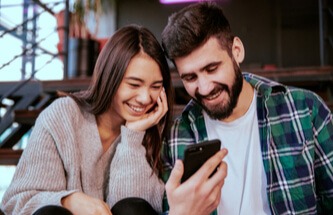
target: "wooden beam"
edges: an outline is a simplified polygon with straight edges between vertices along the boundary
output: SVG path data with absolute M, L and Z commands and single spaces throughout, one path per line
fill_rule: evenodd
M 5 148 L 0 148 L 0 165 L 17 165 L 18 162 L 23 152 L 23 150 L 16 150 Z

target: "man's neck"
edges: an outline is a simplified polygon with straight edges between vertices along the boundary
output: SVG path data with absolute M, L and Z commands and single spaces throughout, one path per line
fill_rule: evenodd
M 250 106 L 254 95 L 254 90 L 252 86 L 244 79 L 243 80 L 243 85 L 242 90 L 239 96 L 237 104 L 232 113 L 228 118 L 222 120 L 220 121 L 226 122 L 230 122 L 235 120 L 242 116 L 246 113 Z

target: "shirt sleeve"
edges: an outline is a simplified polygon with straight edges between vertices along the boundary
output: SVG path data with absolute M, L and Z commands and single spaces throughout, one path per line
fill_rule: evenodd
M 314 160 L 315 175 L 316 191 L 318 202 L 318 214 L 331 214 L 333 211 L 333 123 L 332 114 L 329 109 L 324 102 L 319 99 L 318 103 L 317 108 L 313 109 L 313 119 L 314 131 L 316 136 L 315 143 L 315 162 Z
M 115 154 L 110 166 L 109 191 L 107 201 L 111 209 L 115 203 L 124 198 L 129 197 L 139 197 L 144 199 L 150 203 L 156 211 L 161 212 L 162 210 L 162 199 L 164 191 L 164 184 L 153 171 L 146 159 L 146 151 L 142 143 L 145 133 L 146 132 L 134 131 L 129 129 L 122 125 L 121 130 L 121 141 L 117 146 Z
M 16 168 L 12 181 L 3 198 L 2 205 L 2 210 L 7 214 L 31 214 L 42 206 L 49 205 L 57 205 L 61 206 L 61 199 L 64 197 L 76 191 L 74 190 L 66 190 L 66 176 L 62 161 L 50 132 L 50 131 L 44 127 L 43 120 L 37 120 L 36 124 L 32 132 L 27 146 L 24 151 Z

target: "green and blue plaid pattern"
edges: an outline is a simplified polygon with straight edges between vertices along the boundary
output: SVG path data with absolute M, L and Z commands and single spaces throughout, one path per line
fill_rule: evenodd
M 320 97 L 307 90 L 285 86 L 254 74 L 244 73 L 244 78 L 257 90 L 257 109 L 262 156 L 267 180 L 267 194 L 272 214 L 333 214 L 333 125 L 332 114 Z M 192 100 L 186 107 L 181 116 L 176 119 L 171 130 L 169 140 L 164 142 L 163 153 L 165 168 L 164 181 L 168 178 L 176 159 L 182 159 L 184 150 L 187 145 L 194 144 L 208 139 L 201 107 Z M 164 201 L 164 209 L 168 211 L 168 204 L 165 196 Z

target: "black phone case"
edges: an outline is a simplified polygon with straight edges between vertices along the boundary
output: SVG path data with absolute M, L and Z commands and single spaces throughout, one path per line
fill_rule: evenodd
M 213 139 L 196 144 L 188 146 L 185 150 L 184 155 L 184 173 L 182 177 L 181 182 L 185 181 L 195 173 L 205 162 L 206 161 L 217 152 L 220 150 L 221 146 L 221 142 L 217 139 Z M 212 173 L 213 174 L 216 170 Z

